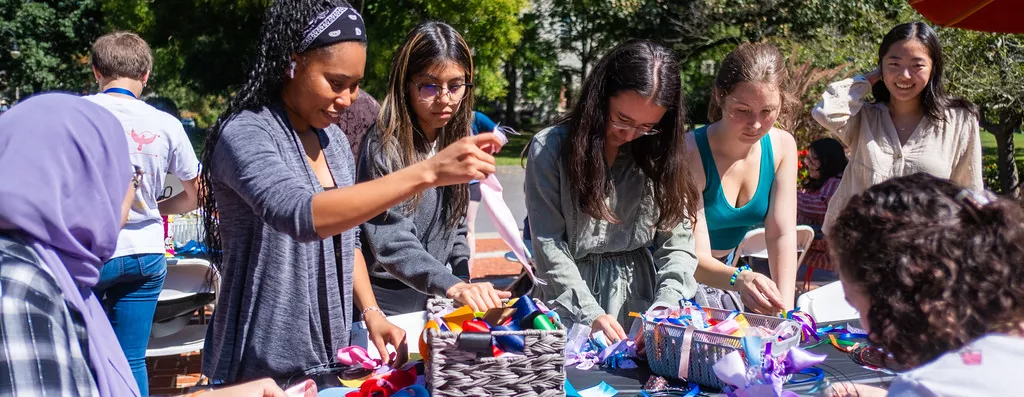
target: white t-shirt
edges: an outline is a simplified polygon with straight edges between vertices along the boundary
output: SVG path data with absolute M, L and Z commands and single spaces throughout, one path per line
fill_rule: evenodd
M 147 205 L 145 210 L 134 206 L 130 212 L 128 222 L 119 234 L 117 246 L 113 257 L 142 254 L 165 253 L 164 230 L 156 199 L 162 194 L 166 175 L 171 173 L 183 181 L 195 179 L 199 174 L 199 163 L 184 128 L 178 119 L 140 100 L 104 94 L 95 94 L 84 98 L 102 106 L 113 113 L 121 122 L 128 145 L 131 163 L 142 168 L 145 172 L 135 198 Z
M 968 397 L 1024 395 L 1021 391 L 1021 378 L 1024 373 L 1024 338 L 997 334 L 988 334 L 955 351 L 945 353 L 935 360 L 915 369 L 902 374 L 890 385 L 888 397 Z

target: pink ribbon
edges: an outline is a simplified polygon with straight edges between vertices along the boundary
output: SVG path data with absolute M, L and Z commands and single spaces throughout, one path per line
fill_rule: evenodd
M 350 366 L 360 366 L 366 369 L 375 369 L 381 365 L 381 361 L 370 357 L 368 351 L 360 346 L 348 346 L 338 350 L 336 357 L 339 363 Z
M 678 379 L 687 379 L 692 340 L 695 327 L 689 325 L 684 332 L 683 340 L 680 352 L 678 371 Z
M 318 394 L 318 389 L 315 382 L 311 380 L 307 380 L 303 382 L 295 385 L 284 391 L 288 397 L 316 397 Z
M 519 262 L 527 272 L 533 282 L 540 285 L 547 285 L 543 280 L 537 279 L 532 268 L 532 259 L 521 238 L 516 220 L 502 197 L 503 188 L 495 175 L 491 174 L 485 179 L 479 182 L 481 190 L 481 200 L 487 212 L 495 225 L 502 240 L 509 246 Z M 507 143 L 506 131 L 514 133 L 509 127 L 497 128 L 493 131 L 503 143 Z

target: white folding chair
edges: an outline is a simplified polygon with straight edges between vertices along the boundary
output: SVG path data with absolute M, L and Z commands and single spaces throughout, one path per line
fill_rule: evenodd
M 163 289 L 158 299 L 158 315 L 161 310 L 170 308 L 176 314 L 175 304 L 186 313 L 158 322 L 154 321 L 146 353 L 147 357 L 167 356 L 202 350 L 205 340 L 207 324 L 189 325 L 196 303 L 209 301 L 208 294 L 212 294 L 215 303 L 219 292 L 219 275 L 208 260 L 194 258 L 190 259 L 180 259 L 169 261 Z M 201 295 L 208 295 L 204 300 Z
M 824 322 L 856 319 L 860 317 L 857 311 L 847 303 L 841 282 L 837 281 L 828 284 L 809 292 L 805 293 L 798 297 L 796 305 L 800 310 L 809 314 L 818 322 Z
M 764 259 L 768 259 L 768 253 L 764 227 L 750 230 L 746 233 L 743 239 L 739 244 L 734 255 L 737 258 L 743 258 L 752 257 Z M 805 225 L 797 225 L 796 232 L 798 259 L 798 266 L 802 263 L 804 256 L 814 239 L 814 231 L 812 227 Z

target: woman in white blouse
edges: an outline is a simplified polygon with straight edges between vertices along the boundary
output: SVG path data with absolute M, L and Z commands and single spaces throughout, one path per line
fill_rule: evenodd
M 943 65 L 942 49 L 935 31 L 921 21 L 897 25 L 884 38 L 878 52 L 878 68 L 868 74 L 832 83 L 812 112 L 814 119 L 847 145 L 851 152 L 850 160 L 839 187 L 828 207 L 823 228 L 827 232 L 850 198 L 876 184 L 892 178 L 922 172 L 949 179 L 962 186 L 977 190 L 983 189 L 978 113 L 970 102 L 948 96 L 942 85 Z M 869 92 L 873 92 L 875 103 L 864 102 L 863 97 Z

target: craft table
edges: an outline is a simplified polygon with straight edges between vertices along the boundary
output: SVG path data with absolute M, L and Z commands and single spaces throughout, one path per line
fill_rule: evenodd
M 566 374 L 567 378 L 577 390 L 582 390 L 598 385 L 603 381 L 615 388 L 618 392 L 617 396 L 636 396 L 640 394 L 643 386 L 652 375 L 644 362 L 639 362 L 640 368 L 633 370 L 604 370 L 596 367 L 586 371 L 579 370 L 574 367 L 566 367 Z M 885 373 L 871 370 L 858 365 L 849 358 L 848 354 L 840 351 L 827 343 L 808 350 L 814 353 L 829 355 L 826 361 L 817 366 L 825 371 L 825 380 L 835 383 L 845 381 L 882 387 L 886 387 L 894 377 Z M 787 389 L 802 395 L 815 395 L 807 393 L 815 386 L 813 384 L 787 385 Z M 838 325 L 848 323 L 844 321 L 831 323 L 819 323 L 819 328 L 832 324 Z M 724 394 L 705 392 L 701 395 L 714 396 L 724 396 Z M 849 321 L 851 325 L 858 326 L 859 321 Z

